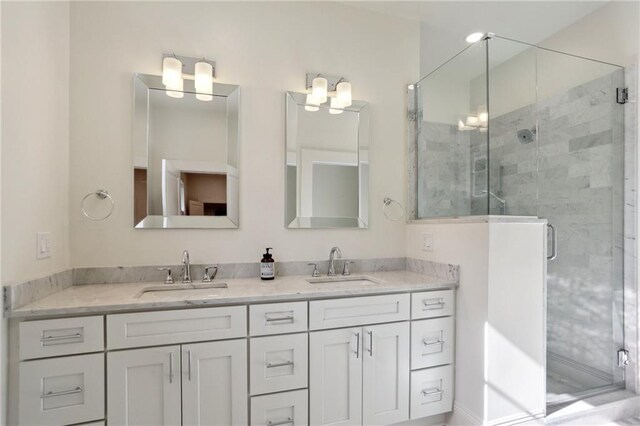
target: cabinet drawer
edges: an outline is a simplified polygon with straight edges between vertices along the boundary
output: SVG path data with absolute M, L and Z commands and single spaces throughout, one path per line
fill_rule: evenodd
M 19 369 L 20 381 L 19 416 L 19 423 L 23 425 L 45 425 L 50 426 L 72 424 L 92 421 L 104 418 L 104 353 L 78 356 L 22 362 Z
M 107 345 L 109 349 L 125 348 L 179 343 L 233 338 L 246 336 L 246 307 L 242 306 L 234 307 L 208 308 L 126 314 L 107 315 Z
M 102 351 L 104 347 L 103 316 L 93 316 L 91 317 L 83 317 L 22 322 L 19 326 L 19 337 L 20 359 L 24 360 L 28 359 L 50 357 L 73 354 Z
M 453 317 L 445 317 L 411 322 L 411 369 L 418 369 L 453 363 L 454 334 L 454 326 Z
M 251 426 L 308 426 L 308 403 L 307 390 L 298 390 L 296 391 L 286 392 L 277 394 L 260 396 L 251 398 Z
M 395 294 L 389 295 L 315 301 L 310 302 L 310 329 L 313 330 L 389 322 L 407 320 L 409 319 L 410 294 Z
M 452 366 L 446 366 L 438 367 L 417 371 L 411 372 L 411 404 L 410 411 L 412 420 L 420 418 L 448 412 L 452 411 L 453 397 L 453 377 Z
M 307 387 L 308 335 L 304 333 L 290 335 L 252 338 L 250 342 L 250 393 L 254 395 Z
M 432 318 L 437 317 L 450 316 L 454 314 L 455 303 L 454 290 L 442 290 L 440 291 L 432 291 L 416 293 L 412 293 L 412 304 L 411 313 L 412 319 Z
M 292 303 L 279 303 L 259 305 L 253 305 L 249 307 L 250 313 L 250 335 L 255 336 L 306 331 L 307 329 L 307 302 L 294 302 Z

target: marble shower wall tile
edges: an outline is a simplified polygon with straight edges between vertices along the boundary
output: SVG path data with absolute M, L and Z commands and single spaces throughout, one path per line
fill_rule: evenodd
M 71 270 L 67 270 L 49 276 L 12 285 L 8 285 L 3 288 L 4 310 L 5 313 L 12 309 L 18 308 L 25 305 L 70 287 L 73 285 L 73 275 Z
M 427 260 L 412 258 L 406 258 L 406 270 L 440 278 L 459 281 L 459 266 L 457 265 L 446 264 L 434 262 Z

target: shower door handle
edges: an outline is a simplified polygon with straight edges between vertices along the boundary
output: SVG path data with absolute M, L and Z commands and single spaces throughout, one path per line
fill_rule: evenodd
M 552 250 L 551 254 L 547 256 L 547 260 L 552 261 L 556 259 L 558 254 L 558 244 L 557 231 L 554 225 L 548 224 L 547 225 L 547 226 L 551 232 L 551 239 Z

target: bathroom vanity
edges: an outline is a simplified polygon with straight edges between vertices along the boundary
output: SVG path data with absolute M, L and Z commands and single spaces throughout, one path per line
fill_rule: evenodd
M 316 281 L 297 276 L 285 276 L 265 285 L 255 278 L 223 280 L 225 285 L 195 291 L 198 295 L 188 296 L 189 291 L 144 291 L 162 285 L 147 283 L 74 286 L 10 312 L 11 366 L 11 424 L 30 425 L 110 424 L 203 425 L 388 425 L 452 411 L 456 281 L 399 270 Z

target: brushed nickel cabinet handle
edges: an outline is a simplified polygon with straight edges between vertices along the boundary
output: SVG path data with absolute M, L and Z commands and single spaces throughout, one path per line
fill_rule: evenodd
M 286 366 L 293 366 L 295 362 L 291 361 L 284 361 L 286 362 L 276 363 L 268 363 L 266 364 L 266 368 L 274 368 Z
M 82 339 L 83 336 L 82 333 L 75 333 L 73 334 L 57 336 L 44 336 L 41 338 L 41 342 L 43 345 L 49 342 L 55 342 L 67 340 L 73 340 Z
M 294 424 L 294 420 L 291 418 L 287 418 L 286 420 L 276 421 L 268 421 L 267 424 L 269 426 L 276 426 L 288 424 Z
M 61 391 L 56 392 L 50 391 L 40 396 L 41 399 L 45 399 L 48 398 L 61 396 L 66 395 L 81 393 L 83 390 L 80 386 L 75 388 L 71 390 Z
M 169 383 L 172 383 L 174 374 L 173 371 L 173 362 L 174 356 L 173 352 L 170 352 L 169 355 L 170 360 L 169 361 Z

